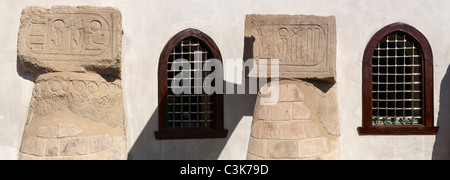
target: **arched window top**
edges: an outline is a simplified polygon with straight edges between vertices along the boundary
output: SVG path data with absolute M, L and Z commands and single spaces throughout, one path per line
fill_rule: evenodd
M 405 23 L 394 23 L 383 28 L 374 35 L 369 42 L 365 50 L 363 60 L 363 80 L 362 84 L 363 104 L 363 126 L 358 128 L 360 135 L 403 135 L 436 134 L 438 128 L 434 126 L 433 95 L 433 60 L 431 48 L 429 43 L 423 34 L 415 28 Z
M 160 56 L 158 74 L 159 90 L 159 131 L 154 133 L 157 139 L 182 139 L 205 138 L 225 138 L 228 132 L 224 130 L 223 119 L 223 94 L 214 94 L 210 95 L 205 93 L 202 87 L 195 86 L 195 82 L 202 81 L 212 72 L 207 71 L 202 68 L 205 62 L 209 59 L 223 60 L 217 46 L 209 36 L 198 30 L 194 29 L 186 29 L 172 37 L 165 46 Z M 191 82 L 190 90 L 192 92 L 188 94 L 176 94 L 177 91 L 171 87 L 171 83 L 179 80 L 186 82 Z M 177 64 L 179 59 L 187 60 L 185 62 L 190 64 L 188 70 L 172 69 L 172 65 Z M 181 76 L 176 76 L 183 71 L 185 74 L 187 70 L 189 77 Z
M 160 57 L 160 61 L 159 64 L 163 64 L 166 63 L 167 59 L 170 54 L 171 51 L 183 40 L 187 38 L 195 38 L 199 40 L 202 44 L 202 46 L 207 48 L 208 51 L 210 51 L 215 59 L 222 60 L 222 57 L 220 52 L 219 49 L 216 44 L 212 39 L 212 38 L 207 35 L 199 30 L 190 28 L 185 30 L 184 30 L 175 35 L 168 41 L 163 50 Z
M 363 63 L 368 63 L 369 65 L 372 61 L 373 60 L 370 58 L 366 58 L 372 56 L 372 54 L 374 50 L 378 44 L 380 42 L 389 35 L 392 34 L 396 33 L 405 34 L 409 36 L 416 41 L 419 47 L 420 47 L 424 54 L 424 60 L 433 62 L 432 61 L 433 59 L 432 54 L 431 47 L 427 39 L 426 38 L 420 31 L 413 27 L 405 23 L 397 22 L 399 23 L 394 23 L 387 26 L 378 31 L 371 39 L 368 44 L 365 50 L 364 56 Z

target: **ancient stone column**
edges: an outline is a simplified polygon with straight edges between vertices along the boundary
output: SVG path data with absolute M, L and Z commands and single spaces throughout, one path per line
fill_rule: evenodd
M 18 59 L 24 71 L 36 74 L 36 78 L 29 109 L 27 121 L 20 148 L 19 159 L 50 160 L 67 159 L 71 160 L 100 159 L 126 159 L 127 155 L 123 101 L 120 75 L 121 69 L 121 38 L 122 34 L 121 15 L 117 9 L 111 8 L 89 7 L 75 7 L 57 6 L 50 9 L 35 7 L 25 8 L 22 13 L 21 22 L 18 39 Z
M 248 150 L 247 158 L 251 160 L 272 159 L 307 159 L 311 160 L 316 159 L 340 159 L 340 128 L 338 118 L 336 92 L 336 86 L 330 87 L 320 82 L 308 82 L 300 80 L 282 80 L 276 85 L 268 84 L 273 88 L 279 88 L 279 99 L 274 101 L 266 95 L 271 92 L 259 93 L 257 99 Z M 260 90 L 263 91 L 271 91 L 269 90 Z
M 338 113 L 338 108 L 335 78 L 335 69 L 336 35 L 335 20 L 333 16 L 326 17 L 298 15 L 248 15 L 246 19 L 246 39 L 252 39 L 254 43 L 245 45 L 253 52 L 246 54 L 251 54 L 256 62 L 256 69 L 266 68 L 271 70 L 273 66 L 261 67 L 260 61 L 265 60 L 269 63 L 277 59 L 279 63 L 279 72 L 275 75 L 270 71 L 263 74 L 259 72 L 250 73 L 250 77 L 264 78 L 271 77 L 272 81 L 260 90 L 256 104 L 249 143 L 247 158 L 252 160 L 269 159 L 337 159 L 341 158 L 340 143 L 340 129 Z

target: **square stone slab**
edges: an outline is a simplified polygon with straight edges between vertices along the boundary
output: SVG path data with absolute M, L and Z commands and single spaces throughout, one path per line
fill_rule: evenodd
M 253 42 L 253 44 L 246 44 L 247 49 L 252 49 L 248 46 L 253 46 L 253 57 L 258 65 L 261 59 L 266 59 L 269 61 L 275 59 L 279 59 L 279 78 L 286 78 L 326 79 L 335 79 L 336 53 L 336 25 L 334 16 L 325 16 L 287 15 L 247 15 L 246 20 L 245 32 L 246 42 Z M 267 74 L 259 74 L 255 71 L 250 72 L 249 77 L 266 77 L 271 75 L 270 67 Z
M 18 39 L 18 56 L 24 70 L 38 74 L 50 72 L 59 72 L 63 71 L 76 72 L 94 71 L 100 74 L 116 76 L 120 75 L 121 55 L 121 41 L 122 34 L 121 15 L 118 9 L 107 7 L 103 8 L 86 6 L 75 7 L 61 6 L 55 6 L 49 9 L 38 7 L 28 7 L 23 9 Z

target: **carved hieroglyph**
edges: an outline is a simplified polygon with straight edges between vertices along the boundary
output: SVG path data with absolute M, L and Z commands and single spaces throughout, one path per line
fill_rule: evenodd
M 23 10 L 22 15 L 18 41 L 18 54 L 19 60 L 24 70 L 38 75 L 34 87 L 27 120 L 19 155 L 19 159 L 127 159 L 127 154 L 125 128 L 125 121 L 120 74 L 121 52 L 121 38 L 122 32 L 120 12 L 113 8 L 83 7 L 64 7 L 60 6 L 47 9 L 36 7 L 28 7 Z
M 108 75 L 118 77 L 120 73 L 121 47 L 121 40 L 122 32 L 120 12 L 112 8 L 82 7 L 73 8 L 61 6 L 56 6 L 49 9 L 34 7 L 25 8 L 22 13 L 21 24 L 18 41 L 18 54 L 24 70 L 36 73 L 67 71 L 83 71 L 87 69 L 103 75 Z
M 262 93 L 258 94 L 252 126 L 248 149 L 247 159 L 252 160 L 286 159 L 311 160 L 332 160 L 341 158 L 340 143 L 340 131 L 338 117 L 336 93 L 336 86 L 330 87 L 326 87 L 318 82 L 310 83 L 303 81 L 282 80 L 278 84 L 279 91 L 279 96 L 278 100 L 273 100 Z M 328 89 L 324 92 L 320 89 Z
M 334 16 L 324 17 L 316 16 L 294 15 L 247 15 L 245 33 L 246 38 L 253 38 L 253 57 L 258 64 L 260 59 L 278 59 L 280 67 L 279 73 L 280 78 L 302 78 L 333 79 L 335 76 L 335 69 L 336 35 L 335 20 Z M 255 73 L 250 73 L 250 76 L 259 76 Z

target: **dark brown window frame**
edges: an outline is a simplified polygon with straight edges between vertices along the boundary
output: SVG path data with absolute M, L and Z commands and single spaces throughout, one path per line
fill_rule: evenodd
M 363 106 L 363 126 L 358 128 L 359 135 L 436 135 L 439 128 L 434 126 L 434 99 L 433 94 L 434 90 L 433 85 L 433 59 L 431 47 L 425 36 L 417 29 L 405 23 L 394 23 L 383 28 L 376 33 L 369 42 L 365 50 L 363 58 L 363 80 L 362 84 Z M 423 95 L 421 100 L 423 109 L 422 113 L 423 119 L 423 124 L 419 125 L 372 125 L 372 118 L 373 114 L 372 107 L 372 62 L 374 50 L 379 42 L 388 35 L 395 32 L 400 32 L 405 33 L 412 37 L 419 45 L 422 51 L 423 62 L 422 67 L 422 84 L 423 82 L 422 91 Z
M 213 107 L 214 115 L 214 120 L 212 124 L 213 128 L 207 129 L 188 129 L 170 130 L 168 127 L 168 110 L 167 108 L 168 104 L 167 91 L 168 93 L 167 83 L 168 73 L 167 75 L 168 60 L 171 52 L 182 40 L 191 37 L 199 39 L 204 47 L 210 52 L 215 59 L 222 61 L 222 57 L 218 47 L 212 39 L 204 33 L 198 30 L 190 28 L 180 32 L 171 38 L 165 46 L 160 56 L 158 76 L 158 84 L 159 116 L 159 121 L 158 130 L 155 134 L 156 139 L 190 139 L 213 138 L 226 138 L 229 131 L 224 130 L 223 111 L 223 94 L 215 94 L 212 96 L 214 103 Z

